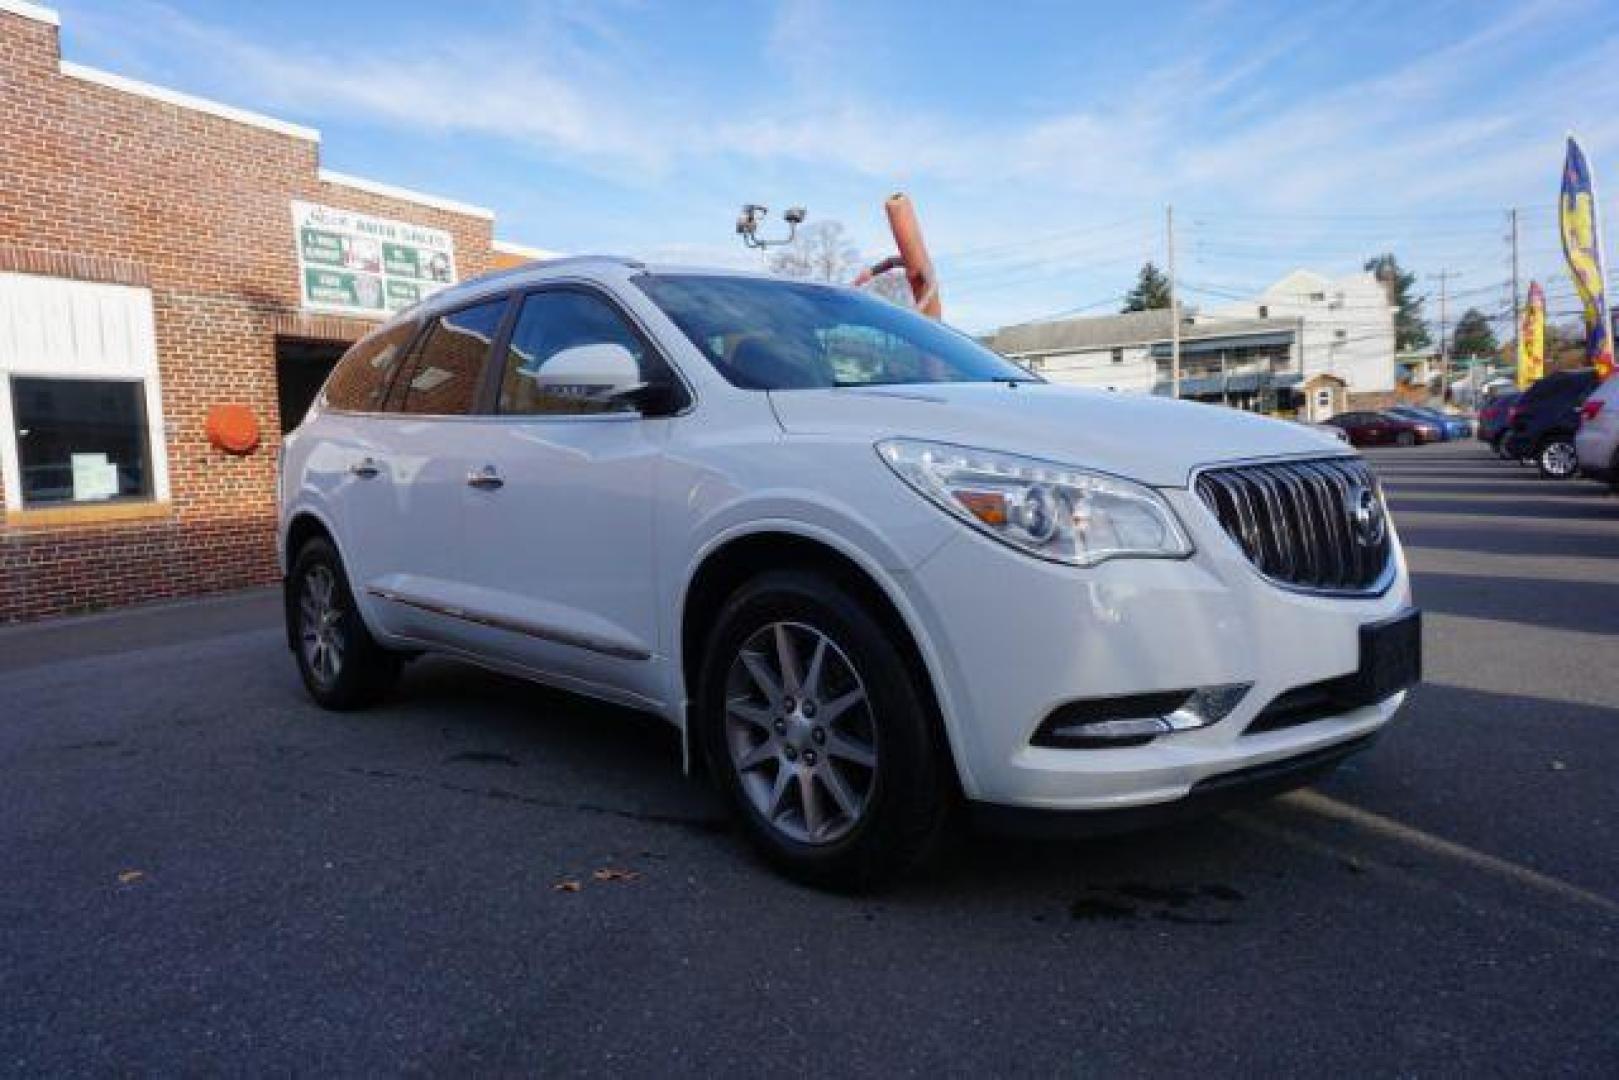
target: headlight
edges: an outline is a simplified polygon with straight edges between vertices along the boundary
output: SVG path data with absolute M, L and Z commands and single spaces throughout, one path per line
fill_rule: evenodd
M 1191 553 L 1192 545 L 1167 503 L 1150 488 L 1119 478 L 1034 459 L 944 444 L 898 439 L 877 443 L 878 454 L 906 483 L 950 513 L 992 537 L 1041 558 L 1079 566 L 1091 566 L 1113 557 L 1183 557 Z

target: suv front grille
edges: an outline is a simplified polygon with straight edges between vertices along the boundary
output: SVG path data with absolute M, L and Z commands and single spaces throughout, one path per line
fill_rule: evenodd
M 1358 458 L 1340 458 L 1266 463 L 1209 469 L 1197 476 L 1195 490 L 1250 561 L 1267 578 L 1294 587 L 1332 593 L 1369 593 L 1380 589 L 1393 551 L 1383 496 L 1370 469 Z

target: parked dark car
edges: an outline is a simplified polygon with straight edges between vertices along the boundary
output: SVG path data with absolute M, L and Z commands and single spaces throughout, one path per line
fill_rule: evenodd
M 1504 453 L 1502 444 L 1510 424 L 1510 410 L 1522 397 L 1521 392 L 1509 392 L 1495 396 L 1479 410 L 1476 431 L 1477 439 L 1488 444 L 1499 456 Z
M 1432 424 L 1420 424 L 1404 418 L 1380 412 L 1347 412 L 1328 418 L 1325 422 L 1344 430 L 1353 446 L 1393 445 L 1408 446 L 1438 440 L 1438 429 Z
M 1577 474 L 1578 462 L 1574 439 L 1579 422 L 1579 408 L 1599 383 L 1591 368 L 1548 374 L 1528 388 L 1510 412 L 1512 417 L 1504 445 L 1508 456 L 1534 462 L 1544 477 L 1567 480 Z

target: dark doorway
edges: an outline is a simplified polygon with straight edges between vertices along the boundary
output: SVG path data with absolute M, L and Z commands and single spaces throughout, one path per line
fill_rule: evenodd
M 338 360 L 348 348 L 348 344 L 277 338 L 276 346 L 276 368 L 278 403 L 282 435 L 286 434 L 298 426 Z

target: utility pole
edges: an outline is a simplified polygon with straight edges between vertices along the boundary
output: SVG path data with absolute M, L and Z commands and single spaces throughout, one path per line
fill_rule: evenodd
M 1171 320 L 1171 376 L 1172 398 L 1180 399 L 1181 365 L 1180 323 L 1178 308 L 1178 293 L 1175 258 L 1173 211 L 1172 205 L 1166 205 L 1166 238 Z
M 1521 340 L 1522 326 L 1520 303 L 1519 272 L 1519 225 L 1518 210 L 1515 206 L 1510 211 L 1511 278 L 1513 322 L 1513 340 L 1516 344 L 1516 351 L 1521 355 L 1522 344 Z M 1513 356 L 1513 361 L 1516 368 L 1517 356 Z
M 1443 400 L 1449 385 L 1449 352 L 1447 332 L 1448 328 L 1448 284 L 1451 279 L 1463 276 L 1460 272 L 1443 270 L 1436 274 L 1429 274 L 1429 279 L 1438 279 L 1440 290 L 1440 331 L 1441 399 Z

